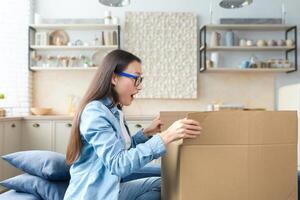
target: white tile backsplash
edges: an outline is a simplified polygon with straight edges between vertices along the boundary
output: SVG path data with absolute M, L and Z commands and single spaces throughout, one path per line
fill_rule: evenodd
M 32 100 L 32 77 L 31 72 L 28 71 L 28 25 L 31 19 L 31 10 L 33 10 L 33 0 L 1 0 L 0 7 L 0 42 L 1 46 L 0 53 L 0 92 L 5 94 L 6 98 L 5 101 L 0 101 L 0 107 L 4 107 L 7 111 L 7 115 L 28 115 Z

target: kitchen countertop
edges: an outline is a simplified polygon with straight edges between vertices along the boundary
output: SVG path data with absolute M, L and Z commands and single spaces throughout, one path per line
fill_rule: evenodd
M 22 120 L 22 119 L 29 120 L 72 120 L 73 117 L 69 115 L 45 115 L 41 116 L 33 115 L 29 115 L 27 116 L 20 116 L 4 117 L 0 117 L 0 122 L 5 121 Z M 156 116 L 152 116 L 146 115 L 148 116 L 129 115 L 127 116 L 125 115 L 127 121 L 150 121 L 154 119 L 155 117 Z
M 9 117 L 0 117 L 0 122 L 8 121 L 19 120 L 23 119 L 23 117 L 16 116 L 13 116 Z

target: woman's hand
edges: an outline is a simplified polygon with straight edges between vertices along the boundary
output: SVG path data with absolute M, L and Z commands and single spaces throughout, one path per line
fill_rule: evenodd
M 196 121 L 191 119 L 184 118 L 184 119 L 179 120 L 174 122 L 167 130 L 159 134 L 166 145 L 176 140 L 188 138 L 195 138 L 199 135 L 201 134 L 202 127 L 201 129 L 199 122 Z
M 161 125 L 163 125 L 163 124 L 159 117 L 156 117 L 148 127 L 144 129 L 144 134 L 148 137 L 149 137 L 157 133 L 161 132 Z

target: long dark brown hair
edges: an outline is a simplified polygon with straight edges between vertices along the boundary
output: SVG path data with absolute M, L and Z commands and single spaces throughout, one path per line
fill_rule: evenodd
M 101 64 L 98 68 L 91 82 L 76 111 L 75 115 L 73 119 L 70 138 L 69 137 L 69 142 L 67 147 L 66 160 L 69 165 L 73 164 L 77 160 L 80 155 L 82 145 L 79 126 L 80 126 L 80 117 L 83 110 L 88 103 L 94 100 L 99 100 L 105 97 L 111 98 L 114 103 L 118 103 L 118 95 L 113 86 L 111 82 L 114 73 L 125 71 L 130 62 L 136 61 L 141 63 L 140 58 L 126 51 L 117 49 L 111 52 L 106 55 Z

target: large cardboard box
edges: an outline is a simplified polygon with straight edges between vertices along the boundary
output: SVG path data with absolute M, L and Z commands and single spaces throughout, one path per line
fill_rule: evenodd
M 199 112 L 195 113 L 181 112 L 161 112 L 160 117 L 165 124 L 163 130 L 169 127 L 174 121 L 185 117 L 199 121 L 203 129 L 202 134 L 196 139 L 188 139 L 177 141 L 167 146 L 167 153 L 162 159 L 162 198 L 165 200 L 297 200 L 297 113 L 292 111 L 285 111 L 281 112 L 271 111 L 219 111 L 215 112 Z

